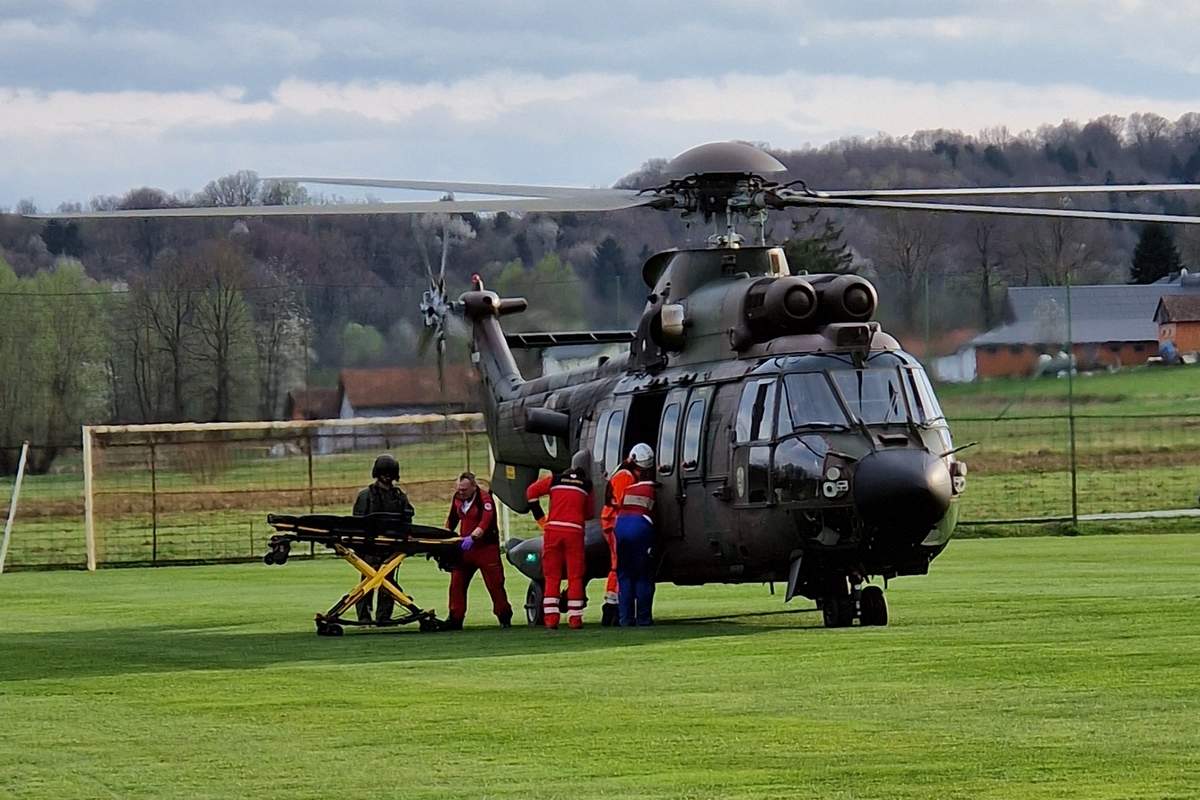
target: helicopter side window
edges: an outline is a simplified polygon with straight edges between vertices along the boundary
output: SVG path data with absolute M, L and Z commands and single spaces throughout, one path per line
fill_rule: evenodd
M 786 376 L 784 383 L 784 396 L 780 405 L 780 431 L 787 431 L 805 427 L 828 426 L 844 426 L 848 424 L 846 417 L 834 394 L 824 373 L 799 373 Z
M 693 471 L 699 469 L 703 435 L 703 423 L 705 408 L 704 398 L 691 401 L 686 414 L 684 427 L 681 468 L 686 471 Z
M 610 475 L 621 465 L 621 450 L 622 434 L 625 414 L 623 410 L 617 410 L 612 413 L 608 424 L 604 454 L 605 472 Z
M 831 373 L 851 412 L 864 422 L 870 424 L 904 423 L 909 419 L 904 393 L 898 369 L 866 369 L 862 370 L 836 370 Z
M 675 444 L 680 412 L 680 403 L 672 402 L 666 408 L 663 413 L 657 452 L 658 472 L 664 475 L 668 475 L 673 471 L 675 460 Z
M 922 422 L 930 422 L 944 418 L 944 414 L 937 400 L 927 374 L 920 368 L 905 369 L 910 388 L 910 393 L 915 399 L 921 410 Z
M 773 436 L 775 409 L 775 378 L 748 383 L 744 388 L 738 411 L 736 425 L 736 441 L 740 443 L 745 442 L 768 440 Z

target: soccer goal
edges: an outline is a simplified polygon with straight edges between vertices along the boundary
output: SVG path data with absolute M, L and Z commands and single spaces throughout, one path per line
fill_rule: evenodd
M 492 458 L 481 414 L 458 414 L 306 421 L 84 426 L 83 431 L 84 505 L 87 569 L 107 565 L 218 562 L 260 558 L 271 532 L 265 521 L 267 513 L 350 513 L 357 492 L 370 482 L 373 459 L 381 452 L 392 452 L 401 464 L 401 484 L 417 510 L 417 522 L 443 525 L 455 479 L 464 470 L 478 471 L 481 480 L 491 474 Z

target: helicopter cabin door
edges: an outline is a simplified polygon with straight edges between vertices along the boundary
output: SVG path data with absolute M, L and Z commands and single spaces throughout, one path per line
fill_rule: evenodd
M 681 469 L 678 457 L 679 436 L 688 394 L 688 388 L 678 388 L 670 391 L 664 400 L 655 450 L 657 478 L 660 485 L 656 504 L 658 534 L 663 539 L 678 539 L 682 534 L 682 496 L 679 476 Z
M 726 477 L 725 472 L 713 473 L 718 466 L 705 454 L 710 411 L 713 395 L 713 386 L 694 387 L 688 395 L 681 420 L 676 471 L 677 495 L 680 512 L 679 537 L 689 537 L 697 541 L 704 541 L 705 532 L 719 526 L 720 513 L 714 506 L 723 504 L 718 498 Z

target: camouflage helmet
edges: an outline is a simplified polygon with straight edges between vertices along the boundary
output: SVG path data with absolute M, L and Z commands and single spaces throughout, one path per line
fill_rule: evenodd
M 377 479 L 384 477 L 389 477 L 394 481 L 399 480 L 399 464 L 393 455 L 386 453 L 378 456 L 374 463 L 372 471 L 372 478 Z

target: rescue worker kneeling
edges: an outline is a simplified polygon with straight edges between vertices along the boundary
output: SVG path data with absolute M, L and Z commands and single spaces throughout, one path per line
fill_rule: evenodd
M 591 459 L 589 451 L 583 450 L 576 453 L 568 470 L 557 475 L 548 475 L 535 482 L 527 489 L 526 496 L 536 520 L 545 517 L 543 544 L 543 574 L 545 582 L 543 608 L 545 628 L 554 629 L 559 626 L 561 581 L 565 567 L 567 581 L 568 623 L 570 628 L 582 628 L 585 602 L 585 521 L 593 516 L 592 485 L 587 473 L 587 467 Z M 537 500 L 547 494 L 550 499 L 549 515 L 544 515 Z
M 652 609 L 654 590 L 655 503 L 657 483 L 654 478 L 654 452 L 648 444 L 639 443 L 631 450 L 633 481 L 626 487 L 620 501 L 615 527 L 617 559 L 619 623 L 623 627 L 636 625 L 647 626 L 652 624 Z
M 459 476 L 445 527 L 452 531 L 459 529 L 463 537 L 461 561 L 452 569 L 449 591 L 449 617 L 442 625 L 442 630 L 461 630 L 467 609 L 468 587 L 476 571 L 481 573 L 493 604 L 493 611 L 501 627 L 510 627 L 513 614 L 504 586 L 504 572 L 499 549 L 499 537 L 495 505 L 490 493 L 479 487 L 473 473 L 465 472 Z
M 601 514 L 602 533 L 610 552 L 610 568 L 606 583 L 601 624 L 605 626 L 617 625 L 619 620 L 618 597 L 618 564 L 615 528 L 619 510 L 626 488 L 636 481 L 634 476 L 635 468 L 632 451 L 627 458 L 608 480 L 605 492 L 605 499 Z

